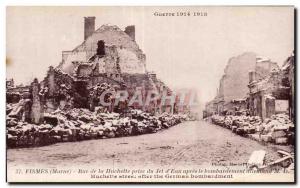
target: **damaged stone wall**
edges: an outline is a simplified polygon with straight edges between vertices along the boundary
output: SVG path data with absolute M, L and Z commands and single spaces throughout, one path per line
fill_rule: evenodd
M 135 33 L 134 26 L 128 27 L 126 33 L 116 26 L 107 25 L 103 25 L 86 38 L 81 44 L 71 51 L 64 51 L 62 57 L 62 61 L 57 68 L 59 73 L 56 73 L 56 69 L 49 72 L 47 77 L 45 80 L 45 86 L 49 88 L 50 95 L 47 96 L 46 104 L 48 109 L 54 109 L 59 106 L 69 106 L 83 108 L 90 108 L 90 106 L 95 106 L 89 96 L 91 91 L 90 89 L 101 84 L 107 84 L 120 89 L 126 89 L 129 93 L 129 97 L 133 95 L 137 89 L 142 91 L 143 100 L 145 100 L 148 91 L 159 88 L 164 85 L 161 81 L 157 80 L 154 74 L 149 75 L 146 71 L 146 57 L 135 41 L 134 38 Z M 58 97 L 57 95 L 61 85 L 60 81 L 66 79 L 68 80 L 65 86 L 68 90 L 65 95 L 67 95 Z M 145 110 L 150 109 L 150 107 L 142 107 L 138 105 L 133 107 Z
M 42 88 L 46 89 L 47 90 L 44 94 L 45 111 L 47 112 L 51 112 L 55 110 L 59 107 L 67 108 L 71 108 L 73 107 L 73 103 L 72 94 L 75 90 L 74 89 L 74 78 L 68 74 L 63 72 L 59 69 L 56 68 L 56 69 L 51 66 L 48 71 L 46 76 L 42 83 Z M 64 104 L 61 107 L 60 104 Z
M 249 104 L 248 103 L 249 107 L 247 108 L 249 108 L 249 112 L 251 116 L 258 116 L 262 117 L 262 98 L 263 94 L 260 92 L 256 92 L 258 93 L 255 93 L 251 95 L 250 94 L 249 101 L 248 100 Z
M 64 72 L 69 74 L 72 75 L 75 68 L 76 68 L 76 64 L 72 63 L 75 62 L 86 62 L 88 59 L 85 51 L 75 52 L 77 51 L 63 51 L 62 54 L 62 60 L 58 67 L 56 68 L 58 68 L 64 71 Z
M 289 87 L 290 88 L 289 91 L 289 113 L 292 121 L 295 123 L 295 85 L 295 67 L 294 62 L 295 64 L 295 59 L 294 52 L 293 52 L 290 57 L 288 57 L 284 63 L 282 68 L 284 76 L 284 80 L 285 84 L 284 85 Z
M 231 100 L 238 99 L 242 99 L 246 97 L 248 92 L 248 87 L 247 87 L 249 80 L 248 74 L 249 70 L 250 70 L 254 69 L 256 62 L 256 54 L 254 53 L 245 53 L 241 55 L 230 59 L 224 71 L 225 78 L 224 79 L 223 85 L 224 91 L 224 98 L 225 102 L 230 102 Z
M 118 71 L 117 64 L 121 62 L 119 62 L 119 58 L 117 48 L 116 46 L 109 46 L 111 47 L 107 47 L 107 55 L 105 57 L 105 61 L 104 59 L 105 65 L 105 74 L 106 72 L 108 77 L 113 77 L 113 75 L 122 73 L 120 71 L 119 69 Z
M 69 52 L 63 52 L 63 58 L 59 68 L 68 73 L 71 74 L 74 67 L 72 64 L 73 61 L 81 61 L 86 62 L 96 54 L 97 54 L 98 45 L 99 41 L 104 41 L 105 45 L 105 55 L 115 57 L 119 57 L 120 61 L 120 65 L 122 72 L 127 73 L 146 73 L 145 64 L 146 58 L 142 51 L 138 46 L 136 42 L 127 34 L 116 26 L 104 25 L 98 29 L 81 44 L 73 50 Z M 107 72 L 114 72 L 109 70 L 109 67 L 105 67 Z M 112 60 L 107 62 L 113 62 Z
M 73 97 L 72 102 L 73 100 L 73 107 L 76 108 L 87 108 L 89 107 L 88 104 L 89 93 L 88 88 L 88 81 L 80 80 L 75 82 L 74 83 L 74 88 L 72 96 Z
M 109 84 L 115 88 L 127 91 L 129 96 L 128 98 L 131 98 L 138 91 L 140 91 L 142 95 L 142 99 L 144 102 L 149 91 L 156 91 L 161 94 L 163 93 L 164 89 L 161 88 L 167 88 L 164 83 L 159 80 L 152 74 L 151 75 L 147 74 L 122 74 L 122 81 L 119 82 L 114 79 L 109 78 L 111 77 L 106 77 L 105 75 L 96 77 L 91 77 L 91 80 L 88 87 L 90 88 L 98 84 L 102 84 L 105 83 Z M 160 108 L 158 102 L 154 102 L 152 103 L 151 103 L 147 106 L 141 106 L 140 104 L 136 103 L 129 107 L 136 109 L 140 109 L 149 112 L 165 111 L 162 109 L 158 109 Z
M 74 76 L 78 78 L 83 78 L 91 76 L 93 73 L 93 69 L 95 65 L 95 64 L 86 63 L 82 63 L 80 64 L 75 68 L 74 72 Z
M 267 76 L 273 71 L 279 70 L 279 67 L 277 63 L 272 61 L 268 59 L 264 59 L 258 58 L 257 59 L 254 71 L 255 73 L 255 80 L 259 80 L 263 79 Z
M 37 79 L 34 79 L 34 80 L 31 85 L 31 92 L 30 92 L 32 96 L 31 116 L 31 122 L 35 124 L 38 124 L 43 122 L 44 106 L 41 101 L 42 100 L 40 94 L 40 85 Z
M 44 82 L 45 87 L 49 87 L 50 95 L 48 93 L 47 97 L 46 104 L 48 111 L 52 111 L 63 104 L 63 107 L 68 105 L 73 107 L 82 108 L 90 108 L 89 95 L 89 88 L 93 87 L 98 84 L 107 83 L 111 85 L 120 89 L 126 89 L 129 93 L 129 97 L 133 96 L 137 89 L 140 89 L 144 100 L 146 99 L 147 92 L 151 90 L 155 90 L 164 84 L 158 80 L 154 74 L 131 74 L 125 73 L 121 74 L 118 72 L 111 72 L 101 73 L 95 74 L 94 68 L 98 63 L 80 63 L 75 70 L 75 74 L 71 76 L 65 73 L 58 69 L 50 68 Z M 101 58 L 106 60 L 103 61 L 110 61 L 112 70 L 110 71 L 116 71 L 116 64 L 112 62 L 119 59 L 114 56 L 106 56 Z M 134 105 L 134 108 L 142 109 L 146 111 L 153 110 L 153 106 L 149 106 L 145 107 L 144 106 Z M 61 84 L 66 83 L 64 87 L 68 88 L 66 92 L 62 95 L 58 91 L 62 91 Z M 151 79 L 154 78 L 154 81 Z M 114 50 L 117 48 L 113 48 Z M 94 104 L 91 106 L 95 106 Z M 111 59 L 107 58 L 110 57 Z
M 142 100 L 145 101 L 148 93 L 149 92 L 154 90 L 155 91 L 161 92 L 163 91 L 158 91 L 164 84 L 158 81 L 154 82 L 151 77 L 147 74 L 124 74 L 122 75 L 124 82 L 124 83 L 128 92 L 130 97 L 132 97 L 137 90 L 141 90 L 140 91 L 142 94 Z M 137 109 L 141 109 L 145 111 L 154 113 L 154 112 L 158 110 L 157 108 L 156 110 L 157 104 L 153 103 L 148 106 L 140 106 L 139 104 L 135 103 L 130 107 Z
M 282 111 L 278 112 L 276 111 L 275 106 L 276 100 L 289 100 L 289 97 L 288 92 L 289 88 L 283 85 L 284 75 L 282 71 L 280 70 L 273 69 L 269 75 L 265 78 L 260 80 L 253 80 L 252 82 L 250 78 L 251 83 L 249 85 L 250 96 L 249 97 L 249 103 L 250 115 L 258 115 L 264 120 L 265 118 L 269 118 L 273 115 L 277 113 L 282 113 Z
M 106 75 L 108 74 L 100 74 L 97 76 L 91 76 L 89 81 L 88 83 L 88 87 L 91 87 L 98 84 L 99 82 L 99 84 L 104 83 L 108 83 L 108 84 L 121 86 L 124 83 L 119 81 L 118 81 L 108 76 Z

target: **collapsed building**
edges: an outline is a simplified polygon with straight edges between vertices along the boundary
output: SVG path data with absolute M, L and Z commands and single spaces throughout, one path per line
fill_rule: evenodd
M 25 86 L 21 84 L 22 85 L 15 85 L 14 80 L 13 78 L 9 79 L 6 79 L 6 102 L 9 103 L 16 103 L 22 98 L 22 94 L 26 93 L 28 94 L 30 88 L 29 86 Z
M 292 121 L 295 123 L 295 107 L 296 103 L 295 98 L 295 60 L 294 52 L 293 52 L 290 57 L 287 58 L 282 67 L 282 69 L 284 76 L 283 81 L 285 85 L 289 87 L 289 115 Z
M 266 77 L 261 77 L 258 70 L 249 72 L 249 107 L 250 115 L 255 116 L 260 116 L 263 120 L 272 116 L 272 115 L 282 113 L 289 114 L 291 120 L 294 120 L 294 55 L 291 55 L 284 63 L 281 69 L 277 68 L 272 70 Z
M 221 79 L 219 85 L 216 96 L 213 100 L 206 103 L 205 109 L 202 116 L 207 117 L 216 114 L 222 115 L 231 114 L 237 115 L 243 113 L 249 113 L 249 87 L 248 89 L 249 79 L 249 70 L 253 70 L 250 75 L 255 75 L 257 79 L 262 79 L 266 77 L 275 69 L 279 69 L 277 63 L 273 62 L 269 59 L 264 58 L 256 55 L 256 53 L 248 52 L 243 54 L 236 57 L 231 58 L 228 63 L 224 71 L 224 74 Z
M 95 17 L 84 17 L 84 41 L 72 50 L 62 52 L 62 59 L 57 67 L 50 66 L 45 78 L 40 83 L 36 78 L 28 88 L 28 96 L 22 98 L 31 100 L 31 109 L 26 108 L 31 112 L 24 112 L 25 107 L 21 105 L 20 110 L 14 113 L 29 116 L 24 119 L 31 119 L 32 122 L 37 124 L 43 122 L 43 112 L 47 113 L 52 112 L 59 108 L 63 110 L 75 108 L 86 108 L 92 111 L 98 106 L 102 106 L 99 103 L 99 95 L 105 90 L 117 91 L 118 90 L 126 90 L 131 97 L 137 90 L 141 92 L 144 101 L 148 91 L 153 90 L 159 93 L 166 91 L 170 94 L 172 91 L 161 81 L 157 78 L 155 73 L 146 71 L 146 56 L 135 41 L 135 25 L 127 26 L 124 31 L 114 25 L 103 25 L 95 31 Z M 119 112 L 128 108 L 139 109 L 151 113 L 174 112 L 174 105 L 159 105 L 160 100 L 152 101 L 148 106 L 135 103 L 128 107 L 128 101 L 120 101 L 117 106 L 112 105 L 104 109 L 111 112 L 114 111 Z M 116 99 L 109 95 L 105 100 L 112 104 Z
M 40 82 L 35 78 L 29 86 L 14 86 L 14 80 L 7 80 L 6 85 L 7 89 L 6 122 L 7 144 L 8 148 L 36 146 L 42 146 L 62 142 L 109 138 L 154 133 L 160 130 L 166 129 L 187 120 L 195 120 L 184 114 L 190 109 L 185 106 L 189 105 L 186 100 L 192 95 L 187 95 L 182 106 L 178 106 L 179 100 L 178 96 L 156 77 L 155 73 L 146 71 L 146 57 L 135 41 L 135 26 L 127 26 L 123 32 L 118 26 L 104 25 L 95 31 L 95 17 L 84 17 L 84 41 L 72 51 L 62 51 L 62 60 L 57 67 L 50 66 L 44 79 Z M 133 102 L 129 99 L 139 98 Z
M 94 108 L 95 104 L 96 96 L 89 96 L 89 90 L 98 84 L 105 83 L 113 85 L 114 89 L 125 89 L 131 94 L 137 88 L 144 92 L 150 89 L 159 88 L 161 83 L 156 80 L 155 74 L 148 74 L 146 70 L 146 57 L 140 49 L 135 41 L 135 26 L 127 26 L 124 32 L 116 26 L 104 25 L 95 31 L 95 17 L 85 17 L 84 32 L 84 42 L 71 51 L 62 51 L 62 61 L 57 68 L 50 67 L 46 78 L 43 82 L 44 86 L 50 88 L 47 97 L 49 99 L 46 103 L 48 108 L 56 108 L 60 105 L 62 108 L 66 105 L 73 107 Z M 55 97 L 62 89 L 71 90 L 72 97 L 66 95 L 61 98 Z M 60 88 L 63 83 L 66 88 Z
M 288 114 L 291 120 L 294 121 L 295 105 L 295 98 L 294 94 L 295 90 L 294 81 L 295 76 L 294 71 L 294 54 L 287 58 L 282 67 L 279 67 L 277 63 L 270 60 L 270 59 L 258 56 L 253 53 L 245 53 L 240 56 L 230 59 L 225 69 L 225 73 L 221 79 L 218 91 L 216 96 L 213 100 L 206 103 L 205 109 L 202 116 L 207 117 L 213 115 L 213 114 L 224 115 L 228 114 L 237 115 L 244 113 L 251 116 L 258 116 L 264 120 L 271 117 L 273 115 L 283 113 Z
M 280 67 L 269 59 L 258 57 L 255 58 L 255 65 L 248 73 L 249 79 L 247 84 L 247 80 L 240 80 L 246 78 L 238 74 L 247 75 L 247 71 L 242 68 L 241 71 L 246 71 L 241 73 L 236 73 L 232 72 L 228 76 L 228 65 L 225 71 L 225 76 L 223 76 L 220 83 L 220 87 L 223 92 L 221 96 L 220 94 L 216 98 L 206 104 L 206 108 L 203 115 L 207 120 L 211 120 L 212 123 L 230 129 L 234 133 L 254 139 L 261 142 L 268 142 L 276 144 L 294 144 L 295 140 L 295 108 L 295 98 L 294 94 L 295 90 L 294 81 L 295 76 L 294 71 L 294 53 L 291 56 L 287 58 L 282 67 Z M 245 96 L 244 100 L 237 100 L 235 99 L 229 100 L 232 92 L 239 94 L 236 96 Z M 232 81 L 226 82 L 226 77 L 233 77 L 234 75 L 237 82 Z M 241 92 L 241 90 L 248 87 L 249 92 Z M 226 92 L 226 88 L 230 90 L 230 86 L 232 91 Z M 235 66 L 240 67 L 240 65 Z M 239 85 L 234 85 L 235 83 Z

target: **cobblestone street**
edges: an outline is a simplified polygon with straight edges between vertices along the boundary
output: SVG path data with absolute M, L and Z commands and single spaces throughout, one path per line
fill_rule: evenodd
M 242 163 L 246 162 L 253 151 L 261 149 L 267 151 L 266 158 L 267 162 L 278 158 L 276 151 L 282 149 L 291 152 L 293 147 L 288 146 L 268 145 L 264 145 L 255 141 L 234 134 L 229 130 L 209 123 L 204 121 L 191 121 L 182 123 L 169 129 L 158 132 L 158 133 L 129 137 L 72 142 L 60 143 L 48 146 L 32 148 L 11 149 L 7 150 L 8 168 L 20 165 L 31 167 L 35 166 L 56 167 L 82 166 L 117 167 L 149 167 L 153 166 L 158 167 L 195 167 L 205 165 L 210 165 L 213 163 Z

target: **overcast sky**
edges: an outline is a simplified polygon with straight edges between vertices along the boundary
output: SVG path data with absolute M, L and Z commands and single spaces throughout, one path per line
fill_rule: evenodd
M 29 83 L 35 76 L 40 80 L 45 76 L 48 66 L 52 65 L 57 66 L 61 60 L 61 51 L 73 49 L 83 41 L 83 17 L 90 16 L 96 16 L 96 30 L 103 24 L 111 24 L 119 26 L 122 30 L 128 25 L 136 25 L 136 41 L 147 57 L 147 69 L 156 72 L 158 77 L 171 87 L 181 88 L 181 87 L 198 89 L 202 102 L 212 99 L 216 93 L 219 82 L 229 58 L 247 52 L 253 52 L 271 59 L 281 65 L 284 60 L 292 53 L 294 44 L 293 8 L 289 7 L 199 7 L 149 7 L 145 8 L 141 7 L 103 7 L 41 7 L 8 7 L 7 12 L 7 58 L 9 63 L 7 67 L 7 78 L 13 77 L 17 83 Z M 180 12 L 207 12 L 207 17 L 170 17 L 154 16 L 154 12 Z

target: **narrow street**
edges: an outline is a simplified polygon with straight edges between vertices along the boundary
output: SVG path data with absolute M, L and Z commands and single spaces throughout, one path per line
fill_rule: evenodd
M 38 166 L 53 167 L 86 166 L 90 165 L 94 166 L 121 167 L 149 167 L 153 166 L 160 167 L 172 167 L 179 166 L 181 167 L 209 165 L 213 163 L 242 163 L 246 162 L 253 151 L 262 149 L 267 152 L 266 158 L 267 162 L 278 158 L 276 153 L 277 149 L 283 149 L 291 152 L 291 146 L 286 146 L 264 145 L 255 141 L 233 134 L 231 131 L 204 121 L 192 121 L 182 123 L 178 125 L 157 133 L 137 136 L 108 139 L 103 139 L 74 142 L 60 143 L 48 146 L 32 148 L 8 149 L 7 154 L 8 168 L 20 165 L 29 167 Z

